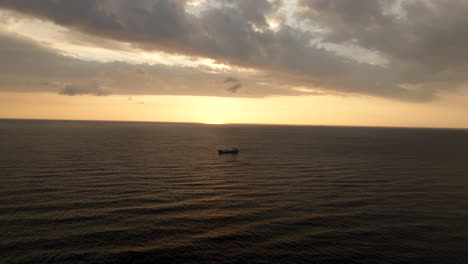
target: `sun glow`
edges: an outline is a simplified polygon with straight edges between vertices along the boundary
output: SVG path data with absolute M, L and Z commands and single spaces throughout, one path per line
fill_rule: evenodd
M 356 98 L 346 98 L 331 95 L 292 97 L 273 97 L 257 99 L 249 98 L 230 98 L 191 96 L 134 96 L 130 101 L 128 95 L 93 96 L 88 95 L 78 96 L 67 96 L 51 93 L 40 93 L 0 92 L 0 118 L 100 120 L 133 121 L 184 122 L 204 124 L 213 126 L 227 124 L 281 124 L 314 125 L 390 126 L 447 127 L 468 127 L 466 119 L 466 99 L 468 95 L 460 97 L 445 97 L 440 100 L 429 105 L 389 101 L 391 100 L 362 97 Z M 394 106 L 398 106 L 399 112 L 395 111 Z

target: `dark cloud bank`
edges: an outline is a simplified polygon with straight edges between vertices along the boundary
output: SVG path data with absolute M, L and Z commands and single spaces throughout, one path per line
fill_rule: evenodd
M 202 69 L 180 66 L 150 65 L 132 65 L 122 62 L 114 62 L 104 63 L 85 61 L 62 55 L 56 50 L 42 46 L 31 40 L 0 31 L 0 91 L 31 92 L 40 92 L 44 91 L 57 93 L 70 96 L 83 95 L 95 95 L 100 96 L 112 94 L 129 95 L 182 95 L 256 97 L 264 97 L 272 94 L 289 95 L 294 95 L 293 91 L 286 89 L 280 89 L 279 85 L 256 87 L 257 79 L 246 76 L 242 84 L 249 90 L 243 93 L 230 91 L 222 84 L 233 86 L 240 84 L 239 80 L 231 77 L 228 82 L 224 84 L 225 79 L 217 72 L 206 71 Z
M 311 26 L 292 27 L 282 23 L 275 31 L 269 28 L 266 18 L 275 16 L 283 3 L 279 1 L 255 0 L 227 0 L 211 1 L 215 5 L 205 8 L 197 15 L 188 13 L 185 0 L 141 0 L 137 1 L 117 0 L 34 0 L 0 0 L 0 7 L 31 15 L 92 35 L 131 43 L 139 48 L 212 58 L 223 63 L 259 69 L 293 83 L 305 84 L 327 90 L 380 96 L 415 101 L 424 101 L 432 99 L 441 91 L 459 89 L 468 83 L 466 47 L 468 43 L 468 2 L 463 0 L 440 1 L 436 0 L 355 0 L 351 1 L 337 0 L 298 0 L 299 7 L 294 17 L 300 24 Z M 360 63 L 321 47 L 328 44 L 353 45 L 378 53 L 388 62 L 384 65 Z M 234 81 L 228 91 L 235 92 L 243 85 Z

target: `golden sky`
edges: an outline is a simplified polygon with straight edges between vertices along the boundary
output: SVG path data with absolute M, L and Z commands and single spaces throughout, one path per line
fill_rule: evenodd
M 272 1 L 267 0 L 230 2 L 222 0 L 190 1 L 156 0 L 134 1 L 105 1 L 83 4 L 79 12 L 67 2 L 45 1 L 41 7 L 24 0 L 0 2 L 0 118 L 107 120 L 220 123 L 376 126 L 432 127 L 468 128 L 467 66 L 461 55 L 465 48 L 463 40 L 468 37 L 456 32 L 457 27 L 468 26 L 468 19 L 454 20 L 452 13 L 468 9 L 468 5 L 461 2 L 449 5 L 433 1 L 396 1 L 390 6 L 388 1 L 369 1 L 365 7 L 352 6 L 340 1 L 332 5 L 321 5 L 316 0 Z M 438 31 L 424 26 L 425 19 L 445 26 Z M 426 15 L 413 20 L 412 12 L 421 12 Z M 134 9 L 140 12 L 138 17 L 131 13 Z M 450 51 L 444 50 L 442 45 L 451 46 Z M 429 5 L 439 8 L 436 13 Z M 366 19 L 371 14 L 375 20 Z
M 102 96 L 91 96 L 87 95 L 75 97 L 59 95 L 52 93 L 9 93 L 2 92 L 0 96 L 0 118 L 99 120 L 110 120 L 180 122 L 211 123 L 216 124 L 231 123 L 319 125 L 420 127 L 435 127 L 468 128 L 468 111 L 461 97 L 453 98 L 444 98 L 436 103 L 428 104 L 418 104 L 403 102 L 397 102 L 386 99 L 358 97 L 318 96 L 287 96 L 263 98 L 237 98 L 194 96 L 142 96 L 130 97 L 118 95 Z

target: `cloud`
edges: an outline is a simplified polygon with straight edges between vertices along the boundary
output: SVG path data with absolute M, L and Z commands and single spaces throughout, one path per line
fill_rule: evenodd
M 268 72 L 277 76 L 283 75 L 285 79 L 307 79 L 310 86 L 319 86 L 325 89 L 338 90 L 346 92 L 365 93 L 385 96 L 402 97 L 406 91 L 396 87 L 391 77 L 386 75 L 384 70 L 379 67 L 354 63 L 332 52 L 310 44 L 313 39 L 311 34 L 301 29 L 283 25 L 274 32 L 268 28 L 267 17 L 278 9 L 278 3 L 265 0 L 251 1 L 246 0 L 232 1 L 226 0 L 217 2 L 218 5 L 206 8 L 197 16 L 186 12 L 186 1 L 172 0 L 145 0 L 140 1 L 108 0 L 98 1 L 84 0 L 80 1 L 72 0 L 55 1 L 51 0 L 32 1 L 18 0 L 0 0 L 0 7 L 7 8 L 52 21 L 63 26 L 102 37 L 131 43 L 136 47 L 152 50 L 162 50 L 168 52 L 211 58 L 221 63 L 249 67 Z M 378 87 L 374 86 L 377 81 L 382 84 Z
M 80 95 L 90 95 L 103 96 L 108 95 L 110 94 L 101 88 L 95 83 L 88 83 L 90 84 L 78 85 L 68 85 L 63 88 L 59 93 L 63 95 L 73 96 Z
M 232 93 L 236 93 L 241 87 L 242 89 L 242 84 L 240 82 L 237 78 L 229 77 L 227 77 L 224 81 L 224 83 L 232 83 L 226 90 Z
M 207 71 L 203 68 L 195 68 L 182 66 L 152 65 L 143 64 L 135 65 L 122 62 L 105 62 L 85 61 L 63 55 L 59 51 L 44 46 L 29 39 L 0 30 L 0 82 L 0 91 L 29 92 L 49 92 L 67 95 L 127 95 L 131 98 L 137 95 L 183 95 L 206 96 L 226 96 L 225 89 L 219 89 L 219 75 L 229 73 L 224 70 L 220 72 Z M 246 73 L 233 72 L 229 80 L 235 80 L 244 79 L 245 88 L 241 92 L 236 89 L 235 97 L 263 97 L 271 95 L 293 95 L 298 93 L 281 87 L 290 80 L 278 80 L 267 86 L 257 87 L 256 83 L 272 77 L 263 74 L 244 72 Z
M 421 95 L 429 96 L 441 90 L 450 90 L 467 85 L 468 77 L 465 73 L 468 69 L 468 55 L 465 51 L 468 43 L 468 31 L 463 29 L 468 28 L 468 17 L 464 15 L 468 10 L 468 2 L 463 0 L 440 1 L 434 0 L 367 0 L 351 1 L 329 0 L 300 0 L 301 10 L 300 14 L 302 18 L 319 25 L 322 29 L 322 36 L 324 41 L 336 44 L 345 45 L 351 42 L 363 48 L 377 52 L 388 60 L 385 72 L 394 76 L 396 82 L 400 87 L 417 86 Z
M 243 86 L 239 83 L 235 83 L 235 84 L 231 86 L 228 89 L 227 87 L 227 91 L 231 92 L 232 93 L 238 92 L 236 91 L 242 87 Z
M 273 30 L 269 25 L 269 19 L 276 17 L 286 8 L 282 1 L 220 0 L 211 5 L 212 1 L 156 0 L 129 1 L 125 0 L 58 0 L 31 1 L 27 0 L 0 0 L 0 8 L 13 10 L 56 23 L 73 30 L 102 38 L 131 43 L 136 48 L 210 58 L 220 63 L 250 68 L 263 72 L 277 82 L 317 88 L 323 91 L 379 96 L 414 101 L 432 100 L 441 92 L 455 90 L 468 84 L 468 56 L 465 51 L 468 40 L 468 17 L 464 15 L 468 9 L 468 3 L 463 0 L 441 1 L 437 0 L 361 0 L 353 1 L 331 0 L 298 0 L 299 7 L 289 23 L 283 22 Z M 168 77 L 157 76 L 163 80 L 153 84 L 158 92 L 199 94 L 218 94 L 214 89 L 206 89 L 203 85 L 186 89 L 188 79 L 184 85 L 172 68 Z M 359 62 L 335 50 L 340 49 L 352 54 L 352 46 L 375 53 L 387 61 L 384 65 Z M 228 89 L 234 92 L 243 86 L 253 94 L 270 95 L 278 93 L 294 93 L 299 91 L 285 91 L 279 88 L 252 86 L 248 81 L 238 87 L 233 83 Z M 132 80 L 138 84 L 147 82 L 156 73 L 146 70 L 139 78 L 127 73 L 121 75 L 129 79 L 117 78 L 130 86 Z M 108 80 L 109 76 L 123 71 L 118 67 L 108 64 L 97 66 L 101 74 L 99 78 Z M 205 6 L 196 14 L 188 12 L 188 2 Z M 184 75 L 201 77 L 203 73 L 189 73 L 183 69 L 179 69 Z M 108 82 L 119 90 L 122 84 Z M 30 71 L 34 76 L 45 69 L 36 68 L 37 72 Z M 81 71 L 86 72 L 83 62 L 79 62 Z M 134 84 L 135 90 L 149 91 Z M 111 74 L 102 68 L 117 70 Z M 209 81 L 219 78 L 210 75 Z

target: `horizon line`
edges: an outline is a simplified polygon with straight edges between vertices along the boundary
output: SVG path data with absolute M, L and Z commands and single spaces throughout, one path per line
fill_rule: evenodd
M 433 129 L 456 130 L 468 130 L 468 128 L 458 127 L 428 127 L 420 126 L 422 127 L 414 126 L 382 126 L 374 125 L 376 126 L 368 125 L 337 125 L 315 124 L 285 124 L 263 123 L 223 123 L 211 124 L 204 122 L 195 122 L 173 121 L 155 121 L 133 120 L 110 120 L 88 119 L 60 119 L 38 118 L 0 118 L 0 120 L 34 121 L 59 121 L 92 122 L 110 122 L 133 123 L 150 123 L 173 124 L 189 124 L 211 126 L 227 126 L 231 125 L 248 126 L 283 126 L 306 127 L 327 127 L 362 128 L 386 128 L 409 129 Z

